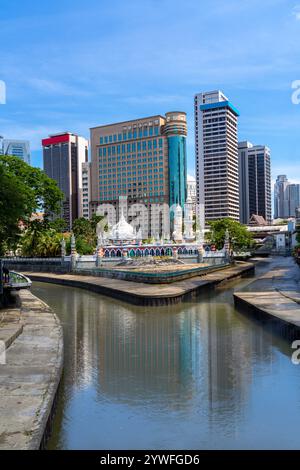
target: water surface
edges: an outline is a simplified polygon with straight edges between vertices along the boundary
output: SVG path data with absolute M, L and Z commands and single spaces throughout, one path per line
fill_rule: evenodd
M 290 342 L 276 332 L 233 308 L 232 292 L 246 286 L 249 281 L 243 280 L 193 301 L 170 307 L 137 307 L 84 290 L 34 282 L 33 292 L 51 306 L 57 313 L 63 325 L 65 340 L 65 365 L 53 433 L 48 445 L 50 449 L 181 449 L 300 448 L 300 366 L 292 365 Z

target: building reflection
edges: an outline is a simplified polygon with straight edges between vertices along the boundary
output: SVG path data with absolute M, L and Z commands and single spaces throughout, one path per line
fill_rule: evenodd
M 174 409 L 207 415 L 208 420 L 221 420 L 229 415 L 241 415 L 249 405 L 253 376 L 259 377 L 259 368 L 273 368 L 277 361 L 276 348 L 285 347 L 284 342 L 272 337 L 270 331 L 234 310 L 226 293 L 200 302 L 186 303 L 171 307 L 151 308 L 136 307 L 84 291 L 54 287 L 54 298 L 44 299 L 53 305 L 64 326 L 65 344 L 64 400 L 66 404 L 78 390 L 94 389 L 99 402 L 106 400 L 122 403 L 135 407 L 145 404 L 160 409 Z

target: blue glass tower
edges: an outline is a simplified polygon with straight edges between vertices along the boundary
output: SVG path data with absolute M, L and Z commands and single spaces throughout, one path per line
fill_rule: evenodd
M 186 113 L 182 112 L 170 112 L 166 114 L 166 123 L 164 127 L 164 133 L 167 137 L 168 146 L 169 168 L 169 203 L 170 207 L 179 204 L 183 209 L 186 201 L 187 193 L 187 163 L 186 140 L 187 130 L 186 117 Z

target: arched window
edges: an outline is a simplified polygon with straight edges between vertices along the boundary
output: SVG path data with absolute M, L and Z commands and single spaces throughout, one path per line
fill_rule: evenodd
M 107 258 L 110 257 L 110 253 L 109 250 L 105 250 L 104 256 Z
M 130 257 L 135 257 L 135 252 L 132 248 L 129 253 Z
M 171 248 L 167 248 L 166 251 L 166 255 L 168 256 L 172 256 L 173 254 L 173 250 Z
M 155 255 L 155 252 L 153 248 L 151 248 L 150 251 L 150 255 L 153 256 Z
M 161 256 L 164 256 L 165 255 L 165 251 L 163 247 L 161 250 Z
M 118 249 L 116 253 L 117 258 L 118 257 L 121 257 L 122 255 L 122 254 L 121 250 Z
M 140 249 L 137 249 L 136 252 L 136 256 L 138 257 L 142 256 L 142 253 Z
M 149 251 L 150 250 L 146 249 L 144 251 L 144 256 L 148 256 L 149 255 Z
M 157 247 L 155 254 L 156 256 L 160 256 L 160 251 Z
M 180 248 L 182 247 L 178 248 L 178 255 L 182 254 L 182 248 Z
M 186 247 L 183 248 L 183 253 L 184 255 L 188 254 L 188 251 Z
M 115 250 L 111 250 L 111 257 L 115 257 L 116 255 Z

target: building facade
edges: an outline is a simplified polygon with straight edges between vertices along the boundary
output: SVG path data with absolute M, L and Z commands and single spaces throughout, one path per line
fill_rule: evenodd
M 170 112 L 163 116 L 159 115 L 92 128 L 91 135 L 91 213 L 95 212 L 99 205 L 103 206 L 113 205 L 116 209 L 117 217 L 120 216 L 119 203 L 127 198 L 128 213 L 124 210 L 124 215 L 129 222 L 139 213 L 140 217 L 137 224 L 142 229 L 145 239 L 148 235 L 163 236 L 166 214 L 159 213 L 148 216 L 154 205 L 167 206 L 179 205 L 183 207 L 186 199 L 186 137 L 187 133 L 186 112 Z M 142 209 L 147 208 L 147 213 Z
M 274 187 L 274 219 L 281 218 L 285 218 L 289 217 L 289 190 L 288 188 L 290 184 L 288 180 L 286 175 L 278 175 Z
M 46 174 L 57 182 L 58 186 L 64 194 L 64 200 L 62 205 L 61 216 L 67 223 L 68 229 L 71 230 L 73 222 L 75 219 L 83 216 L 82 197 L 82 185 L 83 181 L 82 174 L 82 164 L 88 160 L 88 141 L 84 138 L 68 132 L 52 135 L 47 138 L 42 140 L 44 170 Z
M 246 141 L 238 143 L 239 161 L 239 178 L 240 222 L 244 224 L 248 224 L 253 214 L 254 215 L 262 216 L 266 222 L 270 223 L 272 218 L 271 187 L 271 173 L 270 150 L 268 147 L 259 145 L 253 146 L 250 142 Z
M 6 139 L 2 139 L 2 154 L 5 155 L 9 155 L 18 157 L 26 163 L 30 165 L 31 160 L 30 155 L 30 143 L 29 141 L 17 140 Z
M 193 212 L 194 216 L 196 212 L 197 196 L 196 185 L 196 180 L 194 176 L 188 175 L 187 176 L 187 198 L 191 199 L 193 206 Z
M 292 217 L 296 217 L 296 211 L 300 206 L 300 184 L 289 184 L 288 188 L 289 206 L 289 216 Z
M 91 163 L 86 161 L 87 162 L 82 163 L 82 217 L 89 219 L 90 215 L 89 207 L 91 198 L 90 190 L 91 184 Z
M 196 94 L 194 100 L 195 134 L 196 176 L 198 210 L 201 227 L 210 221 L 226 217 L 239 221 L 239 185 L 238 162 L 238 149 L 237 126 L 239 113 L 220 90 Z

